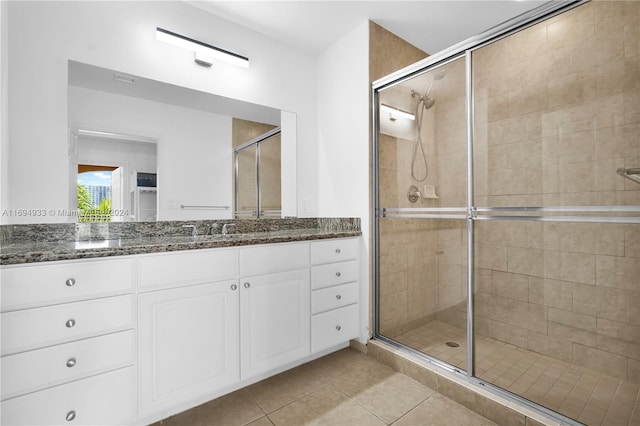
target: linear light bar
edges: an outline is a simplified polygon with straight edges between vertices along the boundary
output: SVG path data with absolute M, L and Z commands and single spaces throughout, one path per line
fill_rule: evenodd
M 157 40 L 161 41 L 193 51 L 195 55 L 195 62 L 204 66 L 211 66 L 214 59 L 222 60 L 245 68 L 249 68 L 249 59 L 241 55 L 210 45 L 188 37 L 157 27 L 156 30 L 156 36 Z
M 390 114 L 391 121 L 395 121 L 398 117 L 410 120 L 415 120 L 415 115 L 411 113 L 383 104 L 381 104 L 380 110 Z

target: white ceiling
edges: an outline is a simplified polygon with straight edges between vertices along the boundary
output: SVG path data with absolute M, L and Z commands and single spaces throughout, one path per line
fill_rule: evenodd
M 295 1 L 187 0 L 191 4 L 206 11 L 308 52 L 320 52 L 347 34 L 359 24 L 368 19 L 375 22 L 428 53 L 432 54 L 543 4 L 547 1 L 531 0 L 520 1 L 512 0 L 486 1 L 482 0 L 457 0 L 371 1 L 299 0 Z

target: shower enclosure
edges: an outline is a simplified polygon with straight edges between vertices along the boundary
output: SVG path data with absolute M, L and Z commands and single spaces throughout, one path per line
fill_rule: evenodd
M 234 210 L 236 218 L 281 217 L 281 127 L 276 127 L 240 145 L 234 149 L 234 175 L 235 201 Z
M 618 425 L 640 424 L 640 184 L 636 179 L 640 161 L 640 2 L 611 2 L 589 1 L 546 5 L 374 83 L 375 316 L 374 337 L 407 347 L 431 361 L 502 394 L 571 423 Z

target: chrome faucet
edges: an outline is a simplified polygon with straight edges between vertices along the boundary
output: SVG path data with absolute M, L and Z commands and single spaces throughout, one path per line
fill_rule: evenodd
M 229 227 L 233 227 L 237 226 L 233 223 L 226 223 L 228 224 L 224 224 L 222 228 L 222 234 L 224 235 L 228 235 L 229 233 Z
M 214 223 L 209 225 L 208 224 L 206 235 L 211 235 L 215 234 L 212 232 L 219 227 L 219 225 L 218 223 Z
M 182 225 L 183 228 L 190 228 L 192 229 L 191 234 L 192 237 L 198 236 L 198 232 L 196 227 L 197 226 L 188 224 L 189 225 Z

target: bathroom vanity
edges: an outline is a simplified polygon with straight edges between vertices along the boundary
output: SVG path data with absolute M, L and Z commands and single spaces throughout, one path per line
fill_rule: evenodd
M 54 261 L 20 263 L 15 255 L 1 267 L 2 289 L 2 424 L 149 424 L 347 345 L 359 333 L 359 272 L 360 231 L 336 232 L 301 230 L 178 240 L 163 238 L 164 243 L 134 244 L 122 242 L 98 249 L 57 250 L 55 256 L 68 258 Z M 24 261 L 34 259 L 25 253 Z

